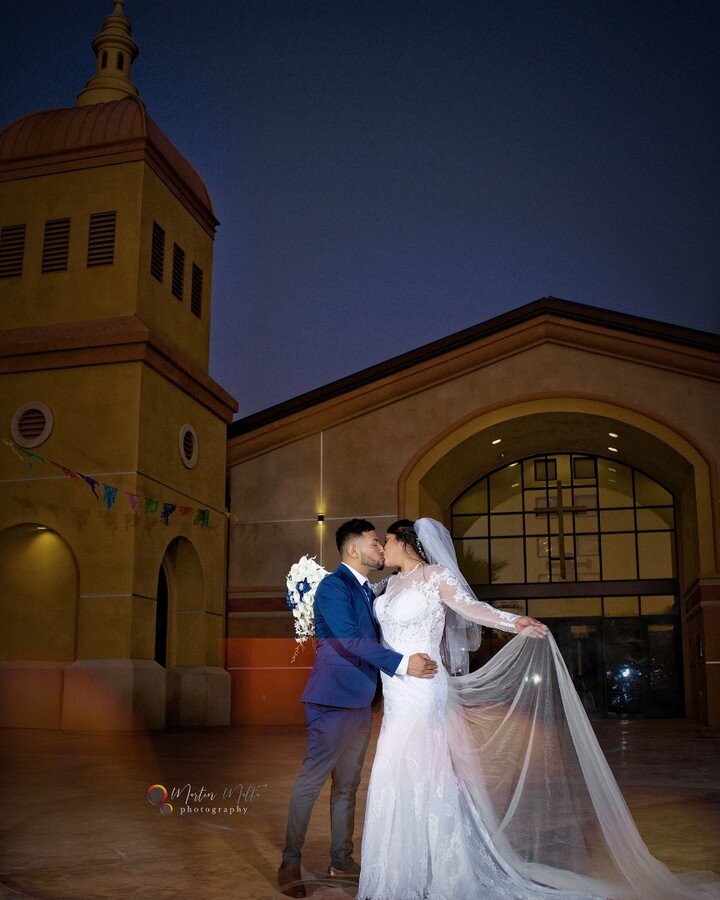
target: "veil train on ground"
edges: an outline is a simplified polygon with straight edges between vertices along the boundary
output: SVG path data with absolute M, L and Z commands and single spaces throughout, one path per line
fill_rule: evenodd
M 652 856 L 642 839 L 596 737 L 555 640 L 549 632 L 542 638 L 531 637 L 528 629 L 514 637 L 478 671 L 468 672 L 467 651 L 478 643 L 476 633 L 456 613 L 445 620 L 443 658 L 449 672 L 464 672 L 449 678 L 447 709 L 448 742 L 453 765 L 468 799 L 489 832 L 498 852 L 516 872 L 536 883 L 557 889 L 616 900 L 669 900 L 673 898 L 720 898 L 720 877 L 711 872 L 672 873 L 664 864 Z M 416 521 L 415 530 L 430 561 L 448 568 L 471 596 L 473 591 L 460 573 L 450 533 L 440 522 L 427 518 Z
M 478 671 L 449 679 L 448 710 L 448 737 L 453 764 L 500 853 L 516 871 L 533 881 L 563 890 L 577 891 L 614 900 L 720 897 L 720 878 L 711 872 L 674 874 L 650 853 L 637 829 L 584 710 L 555 641 L 549 632 L 542 640 L 518 634 Z

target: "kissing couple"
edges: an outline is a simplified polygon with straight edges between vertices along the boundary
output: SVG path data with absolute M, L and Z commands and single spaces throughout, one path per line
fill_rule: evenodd
M 302 696 L 307 719 L 307 749 L 291 797 L 278 885 L 285 896 L 306 897 L 301 868 L 302 849 L 315 801 L 330 775 L 331 838 L 328 877 L 341 886 L 358 883 L 356 900 L 475 900 L 479 898 L 564 898 L 572 900 L 720 897 L 720 881 L 712 872 L 676 876 L 648 853 L 600 748 L 555 641 L 545 625 L 535 619 L 496 609 L 475 596 L 459 569 L 451 535 L 439 521 L 400 519 L 388 528 L 383 544 L 372 523 L 358 518 L 343 523 L 335 533 L 341 564 L 321 581 L 313 598 L 317 656 Z M 356 793 L 371 732 L 372 712 L 379 710 L 382 697 L 384 710 L 368 787 L 359 865 L 352 855 Z M 482 625 L 516 634 L 477 671 L 469 672 L 469 652 L 479 647 Z M 371 585 L 368 574 L 388 566 L 397 573 Z

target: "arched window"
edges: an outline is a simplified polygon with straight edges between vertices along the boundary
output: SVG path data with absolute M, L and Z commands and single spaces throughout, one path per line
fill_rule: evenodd
M 666 488 L 639 470 L 616 459 L 573 453 L 551 453 L 513 461 L 480 478 L 461 493 L 450 506 L 451 528 L 461 569 L 479 597 L 500 608 L 545 620 L 557 641 L 588 714 L 599 716 L 683 716 L 682 657 L 676 555 L 676 512 L 674 498 Z M 475 661 L 476 666 L 508 638 L 493 631 Z
M 566 453 L 539 456 L 507 464 L 469 487 L 452 503 L 452 530 L 461 564 L 469 581 L 475 584 L 531 584 L 676 578 L 674 500 L 669 491 L 643 473 L 614 459 Z

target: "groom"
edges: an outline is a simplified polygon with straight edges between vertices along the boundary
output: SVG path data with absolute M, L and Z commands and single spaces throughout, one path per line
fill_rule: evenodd
M 306 891 L 301 878 L 301 853 L 315 800 L 331 774 L 331 836 L 329 877 L 357 879 L 361 868 L 352 858 L 355 798 L 371 730 L 371 704 L 380 690 L 380 669 L 388 675 L 408 675 L 421 678 L 433 678 L 438 666 L 426 653 L 403 655 L 383 646 L 380 639 L 380 628 L 372 609 L 374 596 L 366 576 L 372 570 L 381 570 L 384 565 L 384 551 L 372 523 L 362 519 L 352 519 L 338 527 L 336 541 L 342 562 L 318 586 L 314 599 L 314 615 L 317 656 L 303 694 L 307 723 L 307 751 L 291 797 L 284 851 L 278 873 L 278 883 L 283 893 L 292 897 L 306 897 Z

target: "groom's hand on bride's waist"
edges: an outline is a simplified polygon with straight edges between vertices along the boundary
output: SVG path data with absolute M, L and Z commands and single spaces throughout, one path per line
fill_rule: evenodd
M 415 653 L 410 656 L 407 670 L 407 674 L 415 677 L 424 678 L 430 678 L 434 677 L 438 669 L 437 663 L 425 653 Z

